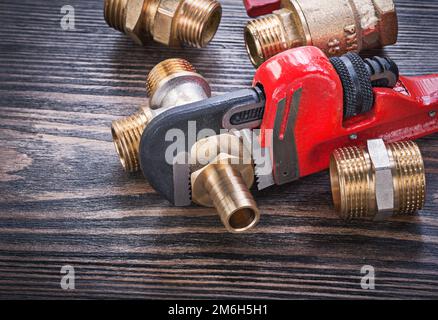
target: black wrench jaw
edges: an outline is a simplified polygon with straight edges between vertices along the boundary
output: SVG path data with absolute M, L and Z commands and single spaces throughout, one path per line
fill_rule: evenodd
M 166 153 L 175 141 L 166 141 L 166 136 L 170 130 L 180 130 L 184 135 L 185 142 L 184 150 L 178 150 L 188 154 L 196 140 L 192 138 L 197 136 L 201 130 L 208 129 L 218 135 L 225 125 L 224 116 L 234 109 L 237 113 L 241 108 L 247 110 L 248 105 L 256 109 L 264 108 L 265 100 L 263 92 L 258 88 L 248 88 L 212 98 L 171 109 L 162 113 L 152 120 L 143 133 L 140 145 L 140 164 L 144 175 L 152 187 L 174 205 L 190 205 L 191 199 L 182 200 L 178 195 L 190 193 L 175 188 L 176 184 L 180 189 L 190 182 L 189 176 L 186 181 L 175 181 L 174 173 L 176 153 L 172 159 L 173 163 L 166 162 Z M 256 121 L 248 121 L 248 127 L 254 128 Z M 189 135 L 189 128 L 192 129 L 195 122 L 195 129 Z M 260 123 L 263 112 L 258 113 Z M 179 178 L 177 174 L 177 179 L 181 179 L 181 172 Z M 188 169 L 183 167 L 182 172 Z

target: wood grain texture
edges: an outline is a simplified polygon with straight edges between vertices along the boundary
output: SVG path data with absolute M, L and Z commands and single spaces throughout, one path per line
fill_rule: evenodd
M 60 26 L 61 8 L 67 1 L 17 0 L 0 0 L 0 176 L 0 298 L 347 298 L 438 298 L 438 135 L 421 139 L 419 143 L 425 159 L 428 184 L 426 208 L 417 216 L 378 223 L 364 221 L 346 222 L 339 220 L 333 210 L 328 175 L 324 172 L 283 187 L 277 187 L 256 195 L 263 216 L 259 227 L 247 234 L 233 235 L 226 232 L 213 210 L 202 208 L 173 208 L 150 187 L 140 175 L 128 176 L 121 169 L 111 141 L 110 124 L 113 119 L 132 113 L 145 99 L 146 93 L 144 85 L 146 74 L 155 64 L 166 58 L 181 57 L 190 60 L 210 82 L 216 95 L 250 85 L 254 71 L 247 58 L 241 33 L 247 19 L 240 0 L 223 0 L 224 16 L 218 35 L 207 49 L 173 50 L 153 44 L 145 48 L 134 45 L 129 39 L 106 26 L 102 16 L 103 1 L 72 0 L 68 2 L 76 9 L 76 31 L 63 31 Z M 399 43 L 384 50 L 399 64 L 404 75 L 438 73 L 438 1 L 396 0 L 400 23 Z M 360 268 L 366 264 L 376 267 L 376 290 L 366 292 L 360 288 Z M 76 290 L 67 292 L 60 288 L 60 267 L 67 264 L 74 266 L 76 273 Z

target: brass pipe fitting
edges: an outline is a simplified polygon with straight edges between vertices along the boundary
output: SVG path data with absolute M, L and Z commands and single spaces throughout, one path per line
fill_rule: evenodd
M 239 138 L 229 134 L 220 135 L 226 139 L 217 139 L 217 137 L 212 137 L 201 140 L 197 143 L 209 147 L 208 150 L 213 152 L 208 152 L 207 164 L 191 174 L 192 200 L 199 205 L 209 207 L 215 207 L 219 215 L 222 222 L 228 231 L 235 233 L 240 233 L 248 230 L 254 227 L 258 222 L 260 218 L 260 213 L 256 203 L 249 189 L 250 189 L 254 182 L 254 170 L 252 162 L 246 163 L 243 156 L 235 156 L 228 153 L 220 153 L 216 157 L 212 158 L 216 151 L 220 152 L 224 149 L 234 149 L 239 153 L 230 152 L 237 155 L 241 152 L 247 152 Z M 234 146 L 228 146 L 224 147 L 218 144 L 231 140 Z M 192 158 L 194 153 L 200 155 L 192 151 Z
M 220 3 L 215 0 L 105 0 L 104 11 L 104 16 L 108 25 L 113 28 L 128 35 L 138 44 L 144 45 L 151 39 L 167 46 L 174 47 L 179 47 L 183 45 L 193 47 L 205 47 L 213 38 L 220 24 L 222 13 L 222 9 Z
M 257 67 L 271 57 L 283 51 L 300 46 L 312 45 L 320 48 L 329 56 L 338 56 L 350 51 L 359 52 L 363 50 L 381 47 L 395 43 L 397 39 L 398 25 L 396 12 L 393 0 L 281 0 L 282 9 L 275 11 L 271 14 L 251 21 L 247 24 L 245 31 L 245 40 L 248 53 L 252 63 Z
M 413 142 L 399 142 L 386 145 L 380 140 L 369 140 L 367 148 L 349 147 L 336 150 L 331 157 L 330 170 L 331 184 L 334 203 L 336 209 L 343 218 L 350 218 L 373 217 L 378 221 L 390 217 L 395 213 L 400 214 L 412 214 L 424 207 L 426 182 L 423 160 L 418 146 Z
M 140 169 L 139 158 L 139 150 L 140 140 L 144 130 L 153 118 L 159 114 L 170 108 L 187 104 L 205 99 L 211 97 L 211 90 L 207 81 L 200 75 L 196 71 L 190 63 L 182 59 L 168 59 L 155 66 L 149 74 L 146 83 L 149 100 L 149 106 L 142 106 L 138 112 L 128 117 L 112 122 L 112 134 L 117 153 L 124 169 L 128 172 L 135 172 Z

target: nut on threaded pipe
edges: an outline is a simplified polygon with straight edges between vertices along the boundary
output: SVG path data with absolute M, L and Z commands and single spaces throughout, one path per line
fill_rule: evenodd
M 155 67 L 149 74 L 147 80 L 147 89 L 150 99 L 149 107 L 145 106 L 141 108 L 137 113 L 112 123 L 112 134 L 117 153 L 124 169 L 128 172 L 135 172 L 140 169 L 139 154 L 139 148 L 141 137 L 145 128 L 155 116 L 170 108 L 175 107 L 205 99 L 211 96 L 211 90 L 209 84 L 201 75 L 197 74 L 193 66 L 188 62 L 182 59 L 170 59 L 162 62 Z
M 252 164 L 243 165 L 241 159 L 222 153 L 203 168 L 193 173 L 191 177 L 192 187 L 192 198 L 194 202 L 200 205 L 208 207 L 215 207 L 219 215 L 222 222 L 228 231 L 235 233 L 245 232 L 255 226 L 261 217 L 256 203 L 249 189 L 254 184 L 254 172 Z
M 423 160 L 418 146 L 413 142 L 398 142 L 385 145 L 375 139 L 373 144 L 368 143 L 368 148 L 349 147 L 336 150 L 331 157 L 330 172 L 332 191 L 335 208 L 343 218 L 350 218 L 373 217 L 377 219 L 387 218 L 395 214 L 411 214 L 423 208 L 425 201 L 425 195 L 426 181 Z M 386 158 L 387 164 L 383 165 Z
M 393 0 L 281 0 L 282 9 L 274 11 L 272 14 L 250 21 L 245 30 L 245 40 L 248 53 L 253 65 L 258 66 L 271 57 L 283 51 L 300 46 L 310 45 L 318 47 L 329 56 L 339 56 L 350 51 L 357 52 L 367 49 L 379 48 L 397 42 L 398 26 L 396 11 Z
M 130 36 L 135 42 L 145 45 L 148 41 L 152 39 L 158 42 L 171 47 L 177 47 L 183 45 L 194 47 L 205 47 L 213 38 L 220 24 L 222 13 L 222 9 L 220 3 L 215 0 L 105 0 L 104 11 L 104 16 L 107 23 L 111 27 Z

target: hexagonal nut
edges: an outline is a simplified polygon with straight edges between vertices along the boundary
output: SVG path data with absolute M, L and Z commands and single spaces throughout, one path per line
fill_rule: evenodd
M 141 26 L 143 7 L 145 0 L 127 0 L 125 12 L 125 17 L 124 22 L 125 20 L 124 30 L 126 34 L 130 37 L 137 43 L 141 45 L 145 45 L 145 37 L 141 31 Z
M 195 164 L 193 168 L 200 168 L 210 163 L 221 154 L 231 155 L 236 163 L 252 164 L 252 159 L 250 151 L 245 147 L 240 138 L 233 134 L 226 133 L 224 134 L 212 136 L 202 139 L 195 143 L 191 149 L 190 155 L 191 163 Z
M 273 12 L 281 22 L 288 39 L 294 38 L 295 36 L 294 30 L 296 29 L 295 23 L 292 17 L 292 11 L 288 9 L 281 9 Z
M 368 153 L 370 157 L 373 168 L 375 172 L 375 191 L 377 211 L 375 216 L 375 220 L 384 220 L 393 215 L 395 198 L 394 197 L 392 166 L 388 152 L 384 142 L 381 138 L 367 141 Z
M 398 35 L 398 22 L 396 10 L 393 0 L 373 0 L 373 2 L 378 20 L 378 25 L 380 33 L 379 37 L 381 46 L 390 45 L 396 43 Z
M 161 0 L 157 10 L 153 24 L 153 29 L 152 31 L 153 39 L 158 42 L 171 47 L 177 47 L 180 45 L 173 28 L 173 21 L 177 13 L 181 0 Z

